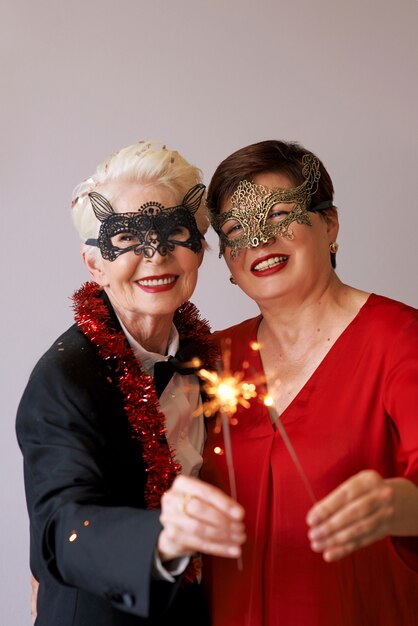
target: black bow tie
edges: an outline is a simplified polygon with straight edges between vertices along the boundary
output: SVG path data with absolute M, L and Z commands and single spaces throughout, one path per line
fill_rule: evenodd
M 160 397 L 175 372 L 185 375 L 196 374 L 198 367 L 191 366 L 192 359 L 196 357 L 195 343 L 191 341 L 181 347 L 174 357 L 170 355 L 166 361 L 159 361 L 154 364 L 154 382 L 158 398 Z

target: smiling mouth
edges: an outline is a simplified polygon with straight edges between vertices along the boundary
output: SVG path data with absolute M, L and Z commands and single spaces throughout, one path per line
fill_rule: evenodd
M 155 287 L 172 284 L 176 281 L 177 277 L 175 276 L 171 276 L 162 278 L 145 279 L 141 279 L 137 281 L 140 285 L 148 287 Z
M 274 256 L 260 262 L 252 267 L 252 271 L 261 271 L 272 268 L 283 263 L 287 261 L 289 257 L 285 256 Z

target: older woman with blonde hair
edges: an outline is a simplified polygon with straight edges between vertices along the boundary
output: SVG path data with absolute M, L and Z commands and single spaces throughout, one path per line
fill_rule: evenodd
M 238 556 L 243 539 L 242 508 L 217 489 L 196 480 L 202 461 L 204 430 L 202 418 L 191 418 L 200 405 L 200 390 L 194 367 L 196 363 L 212 368 L 216 354 L 209 338 L 209 328 L 189 301 L 202 259 L 207 222 L 200 172 L 176 152 L 151 142 L 141 142 L 113 154 L 73 192 L 73 219 L 82 238 L 82 258 L 93 280 L 74 294 L 75 324 L 56 340 L 33 370 L 17 413 L 17 437 L 24 456 L 25 482 L 31 534 L 31 570 L 39 583 L 36 626 L 85 626 L 131 626 L 142 624 L 207 624 L 208 616 L 196 582 L 199 577 L 198 561 L 190 557 L 198 551 L 230 557 Z
M 245 507 L 248 539 L 243 548 L 243 571 L 224 559 L 209 557 L 205 574 L 210 583 L 214 626 L 370 626 L 417 625 L 418 617 L 418 311 L 409 306 L 344 284 L 334 271 L 339 226 L 332 181 L 322 162 L 310 151 L 295 143 L 270 140 L 247 146 L 227 157 L 218 167 L 208 188 L 208 205 L 233 282 L 258 304 L 261 315 L 218 333 L 219 344 L 229 346 L 228 365 L 258 386 L 249 408 L 239 407 L 231 434 L 239 502 Z M 223 449 L 222 434 L 209 427 L 202 477 L 222 488 L 229 486 L 225 455 L 212 454 L 214 448 Z

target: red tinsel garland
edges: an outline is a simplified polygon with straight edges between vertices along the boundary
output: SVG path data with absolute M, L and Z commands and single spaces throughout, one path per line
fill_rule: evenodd
M 123 332 L 113 327 L 110 312 L 100 296 L 101 290 L 94 282 L 87 282 L 73 295 L 75 320 L 79 328 L 98 349 L 103 359 L 112 361 L 116 368 L 118 386 L 124 398 L 126 413 L 132 429 L 132 436 L 141 443 L 147 475 L 145 498 L 147 508 L 154 509 L 160 506 L 161 496 L 171 485 L 181 466 L 173 460 L 173 452 L 169 447 L 166 440 L 165 416 L 160 410 L 153 377 L 144 373 L 139 362 L 134 355 Z M 209 327 L 206 321 L 200 319 L 198 310 L 192 303 L 187 302 L 175 312 L 174 322 L 181 339 L 195 339 L 200 353 L 196 355 L 206 369 L 213 369 L 217 356 L 217 351 L 211 340 Z

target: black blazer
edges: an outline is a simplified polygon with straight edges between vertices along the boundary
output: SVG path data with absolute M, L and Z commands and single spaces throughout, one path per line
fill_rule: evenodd
M 52 346 L 40 360 L 33 371 L 19 406 L 17 418 L 17 436 L 24 458 L 25 487 L 30 521 L 31 545 L 30 563 L 33 574 L 40 581 L 37 626 L 134 626 L 142 624 L 172 625 L 177 623 L 195 625 L 207 623 L 207 614 L 199 586 L 152 580 L 154 550 L 161 528 L 158 511 L 145 510 L 144 491 L 146 477 L 140 444 L 133 439 L 124 409 L 122 396 L 114 380 L 115 374 L 111 365 L 100 357 L 95 347 L 74 324 Z

